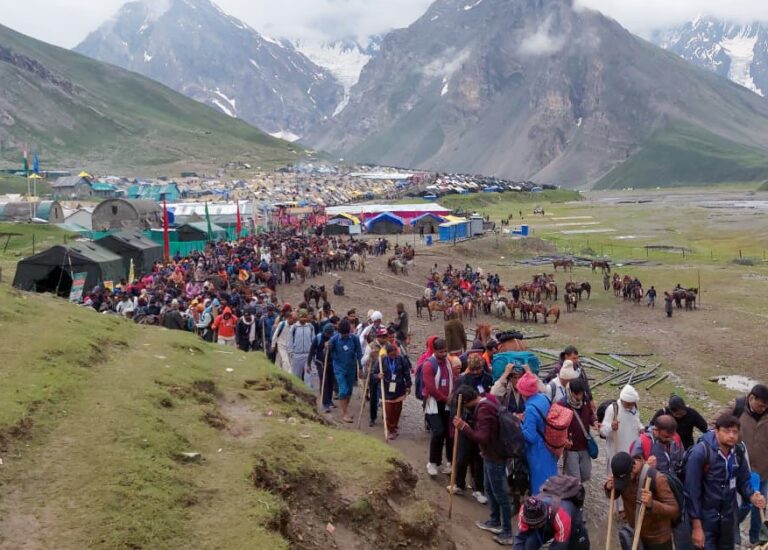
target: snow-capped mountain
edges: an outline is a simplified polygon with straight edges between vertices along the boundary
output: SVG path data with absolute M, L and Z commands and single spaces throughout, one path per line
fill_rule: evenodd
M 158 81 L 192 98 L 210 105 L 231 116 L 242 118 L 276 137 L 293 141 L 303 135 L 318 122 L 332 115 L 344 96 L 344 89 L 330 72 L 312 62 L 289 43 L 263 36 L 241 21 L 228 15 L 209 0 L 138 0 L 123 5 L 114 17 L 88 36 L 75 50 L 79 53 L 129 69 Z
M 762 96 L 768 93 L 768 26 L 757 22 L 743 25 L 706 17 L 699 17 L 679 27 L 654 33 L 652 40 L 660 46 L 677 54 L 696 65 L 714 72 Z
M 335 116 L 343 110 L 348 103 L 351 89 L 358 81 L 363 68 L 378 50 L 383 36 L 375 35 L 369 39 L 365 45 L 354 39 L 325 42 L 310 41 L 298 39 L 293 42 L 295 47 L 317 65 L 326 69 L 339 81 L 344 88 L 344 96 L 332 115 Z

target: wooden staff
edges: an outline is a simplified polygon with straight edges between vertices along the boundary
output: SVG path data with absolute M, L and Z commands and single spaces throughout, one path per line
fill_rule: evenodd
M 389 440 L 389 433 L 387 423 L 386 403 L 385 392 L 385 385 L 383 373 L 382 356 L 380 352 L 379 357 L 379 369 L 381 392 L 382 412 L 384 427 L 385 442 Z
M 633 541 L 632 550 L 637 550 L 639 546 L 641 529 L 644 518 L 646 507 L 644 503 L 641 503 L 634 531 L 634 537 Z M 651 477 L 647 476 L 645 481 L 644 488 L 646 491 L 650 490 L 651 482 Z
M 368 393 L 369 387 L 369 382 L 372 375 L 372 372 L 369 371 L 365 378 L 364 389 L 361 401 L 362 401 L 357 424 L 358 431 L 361 427 L 362 418 L 365 408 L 366 397 Z M 361 369 L 362 371 L 362 367 L 360 364 Z
M 327 369 L 328 361 L 329 357 L 330 347 L 326 341 L 326 350 L 324 360 L 322 378 L 320 396 L 320 403 L 321 407 L 324 405 L 323 400 L 324 394 L 324 390 L 326 386 L 327 374 L 328 374 Z
M 265 333 L 265 321 L 262 316 L 262 338 L 263 350 L 266 355 L 267 352 L 267 343 Z
M 613 518 L 614 514 L 615 498 L 615 487 L 612 487 L 610 496 L 609 511 L 609 518 L 607 531 L 606 540 L 605 550 L 611 550 L 611 539 Z
M 453 498 L 455 492 L 456 472 L 457 466 L 456 466 L 458 450 L 459 431 L 454 429 L 454 438 L 452 454 L 450 485 L 449 499 L 448 518 L 451 519 Z M 461 418 L 463 397 L 460 393 L 458 397 L 457 410 L 457 417 Z

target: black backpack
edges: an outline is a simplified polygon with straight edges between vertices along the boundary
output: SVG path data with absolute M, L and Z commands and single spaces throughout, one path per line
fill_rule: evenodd
M 708 471 L 713 458 L 713 449 L 703 441 L 703 434 L 698 439 L 696 443 L 687 449 L 684 454 L 677 477 L 684 485 L 685 481 L 688 462 L 690 456 L 695 448 L 699 445 L 704 445 L 706 449 L 706 460 L 704 464 L 704 473 L 705 475 Z M 737 457 L 739 466 L 746 461 L 746 449 L 742 441 L 735 445 L 736 458 Z
M 685 513 L 685 489 L 682 481 L 677 476 L 670 472 L 664 473 L 667 478 L 668 484 L 674 496 L 679 508 L 679 514 L 675 520 L 673 520 L 671 524 L 673 528 L 677 527 L 682 521 Z M 654 468 L 649 468 L 647 474 L 651 479 L 651 488 L 652 492 L 656 492 L 656 477 L 659 472 Z
M 522 431 L 519 418 L 514 414 L 505 406 L 502 405 L 497 408 L 498 420 L 498 432 L 497 437 L 492 446 L 494 453 L 499 455 L 502 459 L 508 459 L 523 456 L 525 452 L 525 440 Z
M 615 400 L 608 400 L 601 402 L 596 411 L 596 416 L 599 423 L 602 424 L 604 420 L 606 411 L 608 407 L 612 406 L 614 410 L 614 420 L 618 413 L 618 402 Z M 599 434 L 600 438 L 607 439 L 600 432 Z

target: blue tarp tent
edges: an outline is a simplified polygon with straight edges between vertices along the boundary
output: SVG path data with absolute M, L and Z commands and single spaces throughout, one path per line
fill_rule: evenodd
M 365 222 L 368 233 L 379 234 L 397 234 L 402 233 L 405 226 L 404 220 L 390 212 L 384 212 Z

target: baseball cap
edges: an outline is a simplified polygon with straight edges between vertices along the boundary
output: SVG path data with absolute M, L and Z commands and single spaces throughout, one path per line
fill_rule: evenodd
M 633 459 L 627 452 L 619 452 L 614 455 L 611 461 L 611 469 L 614 479 L 614 485 L 617 493 L 622 493 L 629 483 L 633 464 Z

